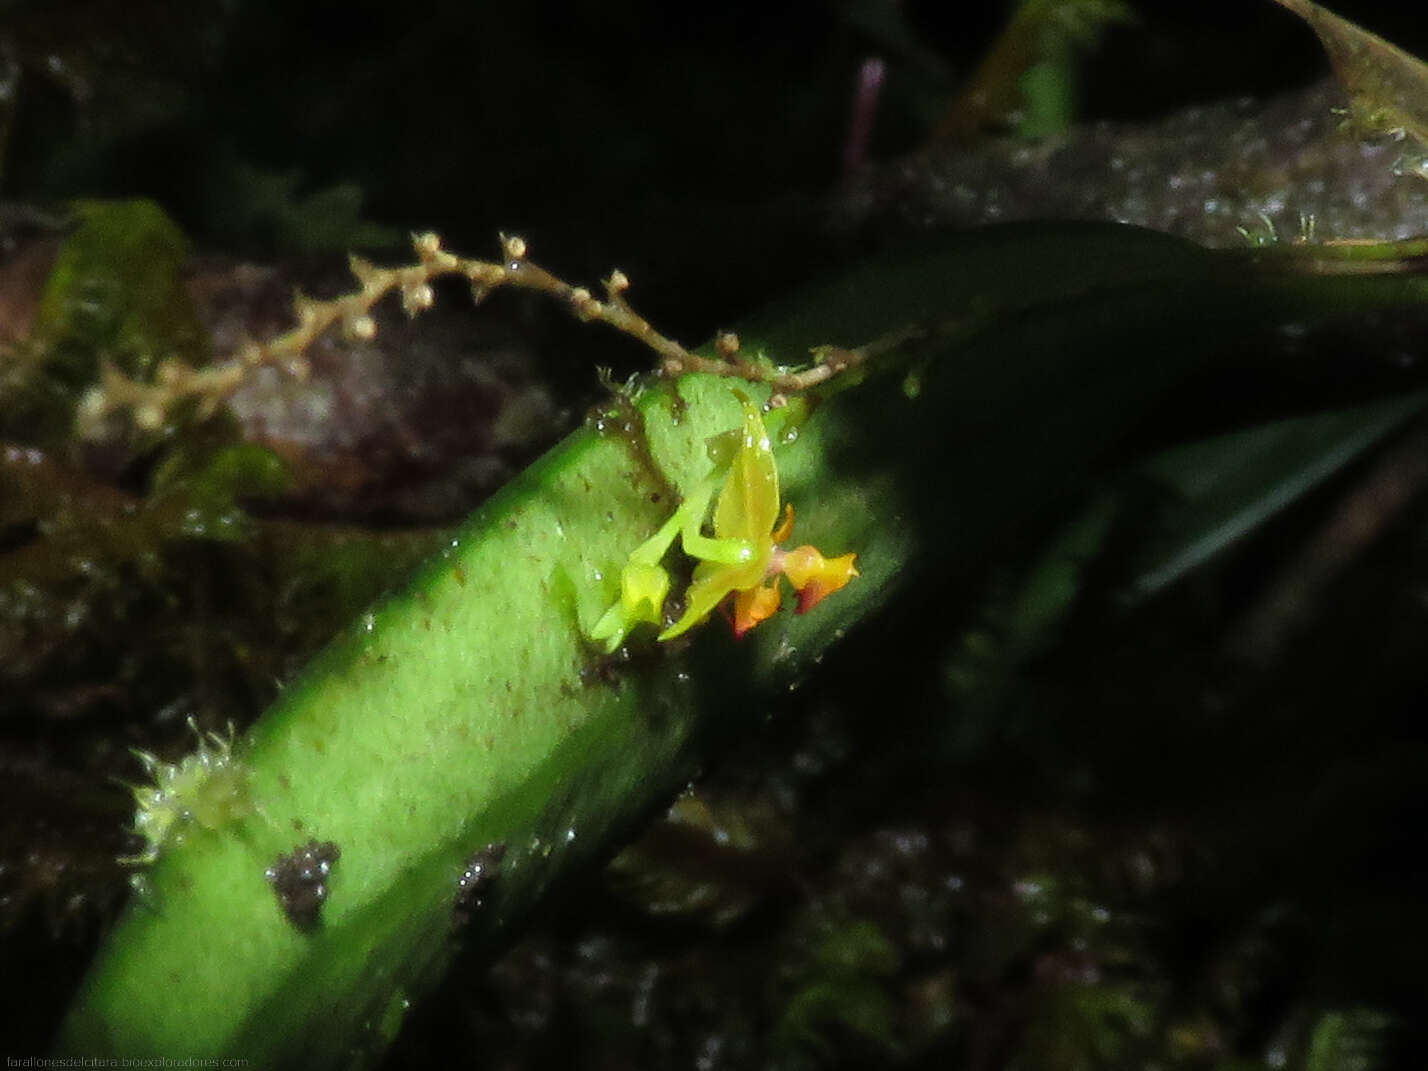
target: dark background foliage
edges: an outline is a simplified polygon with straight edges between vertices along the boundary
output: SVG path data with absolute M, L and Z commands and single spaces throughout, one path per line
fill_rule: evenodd
M 884 158 L 916 148 L 998 29 L 1009 5 L 847 2 L 680 6 L 635 2 L 495 5 L 434 1 L 415 13 L 388 4 L 211 0 L 185 5 L 145 0 L 119 9 L 104 3 L 10 4 L 11 64 L 23 68 L 5 172 L 10 197 L 154 196 L 195 236 L 231 251 L 292 253 L 302 243 L 337 248 L 373 235 L 353 225 L 357 217 L 404 232 L 431 226 L 465 249 L 481 249 L 498 229 L 525 235 L 563 269 L 594 276 L 617 262 L 648 291 L 646 299 L 695 320 L 700 302 L 724 316 L 758 301 L 773 277 L 807 261 L 797 242 L 815 228 L 806 217 L 838 187 L 857 68 L 869 56 L 886 56 L 890 70 L 871 149 Z M 1318 76 L 1325 67 L 1312 33 L 1273 3 L 1220 2 L 1143 4 L 1137 24 L 1112 27 L 1084 76 L 1082 107 L 1087 118 L 1145 119 L 1189 103 L 1280 91 Z M 1410 48 L 1423 29 L 1400 6 L 1357 4 L 1343 10 Z
M 1017 534 L 983 576 L 881 622 L 706 786 L 710 818 L 645 842 L 629 889 L 594 879 L 488 975 L 468 963 L 404 1036 L 398 1060 L 432 1055 L 455 1043 L 491 1066 L 756 1066 L 1134 1067 L 1388 1066 L 1421 1050 L 1424 865 L 1424 638 L 1428 633 L 1428 509 L 1414 497 L 1263 658 L 1245 660 L 1236 632 L 1383 460 L 1370 457 L 1263 528 L 1224 561 L 1149 601 L 1126 598 L 1136 578 L 1121 551 L 1157 524 L 1173 528 L 1176 505 L 1133 485 L 1053 628 L 1027 626 L 1023 598 L 1057 521 Z M 394 249 L 408 231 L 433 227 L 464 252 L 493 248 L 496 231 L 524 234 L 541 263 L 580 280 L 623 267 L 642 310 L 676 336 L 693 341 L 878 239 L 829 226 L 849 177 L 843 160 L 857 68 L 875 54 L 889 66 L 870 156 L 890 160 L 917 149 L 1004 20 L 1005 3 L 795 3 L 690 5 L 612 0 L 526 5 L 229 0 L 42 3 L 0 4 L 0 45 L 9 89 L 2 189 L 20 226 L 66 197 L 153 197 L 201 250 L 276 262 L 324 260 L 351 248 Z M 1296 89 L 1326 69 L 1313 35 L 1270 2 L 1142 3 L 1138 24 L 1112 27 L 1082 73 L 1081 110 L 1085 118 L 1152 121 L 1189 104 Z M 89 908 L 54 900 L 6 922 L 5 1027 L 22 1055 L 41 1050 L 118 894 L 98 868 L 55 886 Z M 557 394 L 573 406 L 592 394 L 594 358 L 631 369 L 644 359 L 562 323 L 534 325 Z M 1344 2 L 1336 9 L 1411 50 L 1428 51 L 1424 25 L 1410 5 Z M 65 797 L 104 789 L 59 781 L 6 824 L 26 831 L 54 821 Z M 111 831 L 70 829 L 112 854 Z

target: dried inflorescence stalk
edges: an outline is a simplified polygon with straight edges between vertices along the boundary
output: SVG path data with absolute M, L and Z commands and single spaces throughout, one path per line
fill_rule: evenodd
M 418 263 L 400 267 L 384 268 L 354 255 L 349 263 L 361 289 L 329 301 L 298 295 L 294 303 L 297 326 L 266 342 L 248 341 L 232 358 L 198 369 L 172 358 L 160 362 L 152 384 L 135 381 L 107 362 L 101 368 L 100 380 L 82 399 L 76 416 L 82 437 L 97 438 L 111 414 L 128 410 L 139 429 L 159 431 L 176 405 L 192 401 L 200 420 L 212 414 L 260 367 L 273 367 L 302 381 L 311 372 L 305 353 L 322 334 L 337 325 L 350 340 L 365 341 L 377 334 L 372 308 L 388 294 L 398 291 L 405 311 L 411 316 L 430 307 L 434 299 L 432 281 L 445 276 L 465 276 L 477 303 L 495 288 L 508 287 L 544 292 L 564 304 L 582 321 L 604 323 L 643 343 L 660 357 L 660 373 L 673 378 L 688 371 L 730 376 L 769 384 L 778 395 L 809 389 L 889 348 L 885 340 L 857 349 L 824 346 L 813 352 L 817 363 L 797 371 L 742 354 L 737 337 L 730 333 L 719 335 L 716 358 L 699 357 L 659 332 L 631 308 L 624 296 L 630 280 L 617 269 L 603 282 L 604 300 L 582 287 L 572 286 L 527 259 L 527 243 L 517 236 L 502 236 L 502 261 L 494 262 L 464 258 L 442 248 L 438 235 L 423 232 L 412 239 Z
M 762 356 L 751 358 L 743 352 L 737 335 L 731 332 L 720 332 L 715 341 L 717 358 L 708 358 L 689 353 L 665 357 L 661 365 L 661 373 L 672 377 L 688 372 L 733 377 L 769 385 L 774 390 L 769 403 L 775 407 L 782 404 L 787 395 L 799 393 L 820 385 L 879 356 L 889 353 L 927 336 L 928 330 L 922 327 L 909 327 L 858 347 L 851 348 L 829 345 L 817 346 L 811 352 L 817 361 L 803 368 L 775 365 Z

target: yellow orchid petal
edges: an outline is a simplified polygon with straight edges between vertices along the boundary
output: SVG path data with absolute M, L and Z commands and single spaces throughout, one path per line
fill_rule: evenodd
M 779 527 L 774 530 L 770 537 L 772 544 L 780 544 L 784 542 L 791 536 L 794 524 L 795 515 L 792 503 L 786 503 L 784 517 Z
M 622 601 L 616 601 L 603 614 L 590 631 L 589 636 L 594 641 L 605 644 L 607 651 L 612 653 L 620 646 L 629 630 L 629 625 L 625 616 Z
M 741 443 L 732 460 L 728 475 L 715 506 L 714 533 L 716 538 L 767 542 L 779 515 L 779 479 L 771 442 L 758 408 L 743 394 L 736 391 L 744 411 L 744 424 Z
M 663 607 L 670 585 L 670 577 L 663 567 L 640 560 L 633 556 L 621 572 L 621 590 L 619 599 L 607 609 L 590 633 L 592 639 L 606 644 L 607 650 L 612 652 L 617 649 L 631 630 L 642 622 L 660 624 L 663 619 Z
M 670 585 L 669 575 L 661 566 L 632 561 L 628 563 L 622 572 L 621 604 L 625 613 L 627 624 L 631 626 L 639 622 L 661 623 L 663 607 Z
M 766 571 L 766 561 L 731 565 L 703 561 L 696 567 L 692 581 L 687 591 L 685 612 L 677 622 L 658 636 L 659 640 L 668 640 L 680 635 L 710 615 L 729 594 L 757 586 L 764 578 Z
M 819 603 L 822 599 L 846 586 L 853 577 L 859 575 L 855 565 L 856 554 L 850 553 L 828 560 L 814 547 L 805 545 L 783 554 L 780 569 L 787 576 L 799 595 L 798 613 L 805 613 Z

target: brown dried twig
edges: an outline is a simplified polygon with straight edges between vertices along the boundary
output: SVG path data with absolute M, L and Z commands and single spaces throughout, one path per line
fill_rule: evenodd
M 827 345 L 816 347 L 810 352 L 817 360 L 809 366 L 801 368 L 774 365 L 762 360 L 751 359 L 742 352 L 737 334 L 723 331 L 716 339 L 717 358 L 707 358 L 692 354 L 676 357 L 666 357 L 661 366 L 661 373 L 671 377 L 686 373 L 697 373 L 738 378 L 771 386 L 774 392 L 771 404 L 778 405 L 785 395 L 802 392 L 825 383 L 838 375 L 927 336 L 927 328 L 914 325 L 855 348 Z
M 816 363 L 798 370 L 745 355 L 732 332 L 719 335 L 716 358 L 700 357 L 658 331 L 632 309 L 624 296 L 631 283 L 619 269 L 604 280 L 604 301 L 583 287 L 572 286 L 527 259 L 527 243 L 517 236 L 502 236 L 502 261 L 492 262 L 461 257 L 442 248 L 438 235 L 423 232 L 412 239 L 418 263 L 384 268 L 354 255 L 349 262 L 360 289 L 329 301 L 298 294 L 293 304 L 298 325 L 267 342 L 246 341 L 232 358 L 198 369 L 172 358 L 159 363 L 152 383 L 133 381 L 109 363 L 102 365 L 99 383 L 83 396 L 76 416 L 81 436 L 97 438 L 111 413 L 129 410 L 137 427 L 150 431 L 161 430 L 172 409 L 181 402 L 194 401 L 199 419 L 212 415 L 258 368 L 274 367 L 302 381 L 311 373 L 305 352 L 322 334 L 337 325 L 350 340 L 365 341 L 375 337 L 377 326 L 371 310 L 387 295 L 397 291 L 409 316 L 429 308 L 435 299 L 431 283 L 444 276 L 465 276 L 477 303 L 499 286 L 544 292 L 564 304 L 582 321 L 604 323 L 648 346 L 660 359 L 659 373 L 668 377 L 694 372 L 735 377 L 771 385 L 776 398 L 815 387 L 920 333 L 908 332 L 855 349 L 827 346 L 813 350 Z

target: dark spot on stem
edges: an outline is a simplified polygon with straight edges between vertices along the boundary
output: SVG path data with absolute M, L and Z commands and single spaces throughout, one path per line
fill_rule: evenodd
M 610 653 L 592 651 L 579 669 L 579 678 L 583 687 L 587 688 L 598 684 L 617 689 L 621 678 L 621 671 L 629 665 L 634 658 L 627 644 Z
M 670 412 L 672 423 L 677 426 L 683 423 L 688 409 L 688 402 L 680 390 L 679 379 L 675 379 L 670 384 L 671 405 Z
M 340 850 L 334 842 L 313 840 L 285 855 L 280 855 L 274 865 L 265 870 L 265 878 L 273 887 L 281 908 L 291 924 L 299 930 L 310 931 L 318 925 L 321 909 L 328 896 L 328 881 L 333 864 L 340 858 Z

